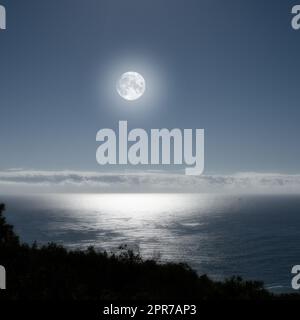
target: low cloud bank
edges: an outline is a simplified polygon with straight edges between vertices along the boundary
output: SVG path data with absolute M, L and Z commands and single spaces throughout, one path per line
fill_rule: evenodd
M 300 175 L 290 175 L 271 173 L 238 173 L 230 175 L 215 175 L 187 176 L 183 174 L 160 172 L 111 173 L 86 172 L 82 171 L 49 171 L 9 170 L 7 171 L 0 171 L 0 193 L 7 193 L 30 192 L 181 192 L 188 193 L 192 192 L 211 193 L 300 193 Z

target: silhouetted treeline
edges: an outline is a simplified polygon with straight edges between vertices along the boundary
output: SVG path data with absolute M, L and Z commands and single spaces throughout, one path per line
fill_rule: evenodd
M 7 290 L 1 292 L 0 299 L 16 300 L 23 299 L 28 300 L 37 299 L 46 300 L 50 299 L 69 300 L 89 300 L 140 299 L 144 300 L 159 299 L 197 299 L 201 300 L 220 299 L 256 299 L 299 298 L 299 295 L 288 295 L 276 296 L 264 289 L 262 282 L 252 281 L 243 281 L 239 276 L 222 282 L 211 281 L 206 275 L 200 276 L 186 264 L 174 263 L 160 264 L 153 260 L 143 260 L 140 255 L 123 247 L 119 254 L 109 254 L 105 252 L 98 252 L 91 248 L 84 251 L 71 251 L 53 243 L 40 247 L 35 244 L 31 246 L 21 243 L 12 226 L 7 223 L 3 215 L 4 205 L 0 205 L 0 265 L 5 266 L 7 273 Z

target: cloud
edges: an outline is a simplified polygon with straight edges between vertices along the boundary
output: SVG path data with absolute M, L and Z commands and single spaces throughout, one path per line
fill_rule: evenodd
M 0 192 L 5 193 L 34 192 L 182 192 L 187 193 L 191 192 L 214 193 L 300 193 L 300 175 L 290 175 L 271 173 L 257 173 L 253 172 L 243 173 L 238 173 L 230 175 L 215 175 L 187 176 L 183 174 L 154 171 L 144 172 L 112 173 L 106 173 L 79 171 L 37 171 L 33 170 L 13 169 L 15 170 L 0 171 Z

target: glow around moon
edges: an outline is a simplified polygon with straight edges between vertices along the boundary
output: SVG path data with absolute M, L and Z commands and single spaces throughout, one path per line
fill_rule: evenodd
M 125 100 L 132 101 L 139 99 L 144 93 L 146 89 L 146 84 L 144 79 L 139 73 L 130 71 L 123 74 L 122 75 L 118 81 L 116 86 L 117 90 L 117 91 L 121 97 L 125 99 Z

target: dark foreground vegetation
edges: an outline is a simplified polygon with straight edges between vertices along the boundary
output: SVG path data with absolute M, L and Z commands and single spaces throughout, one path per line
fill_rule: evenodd
M 3 214 L 5 207 L 0 204 L 0 265 L 5 266 L 7 273 L 7 290 L 1 290 L 0 299 L 15 300 L 31 300 L 35 299 L 44 300 L 119 300 L 188 299 L 202 300 L 225 299 L 266 300 L 271 299 L 298 299 L 299 295 L 286 295 L 276 296 L 264 289 L 263 283 L 255 281 L 244 281 L 238 277 L 232 278 L 222 282 L 213 281 L 205 275 L 200 277 L 187 264 L 170 263 L 160 264 L 153 260 L 143 260 L 139 255 L 123 247 L 118 254 L 109 254 L 105 252 L 98 252 L 91 248 L 84 251 L 68 251 L 64 247 L 54 244 L 39 247 L 35 244 L 31 246 L 20 243 L 18 236 L 14 233 L 12 225 L 7 224 Z

